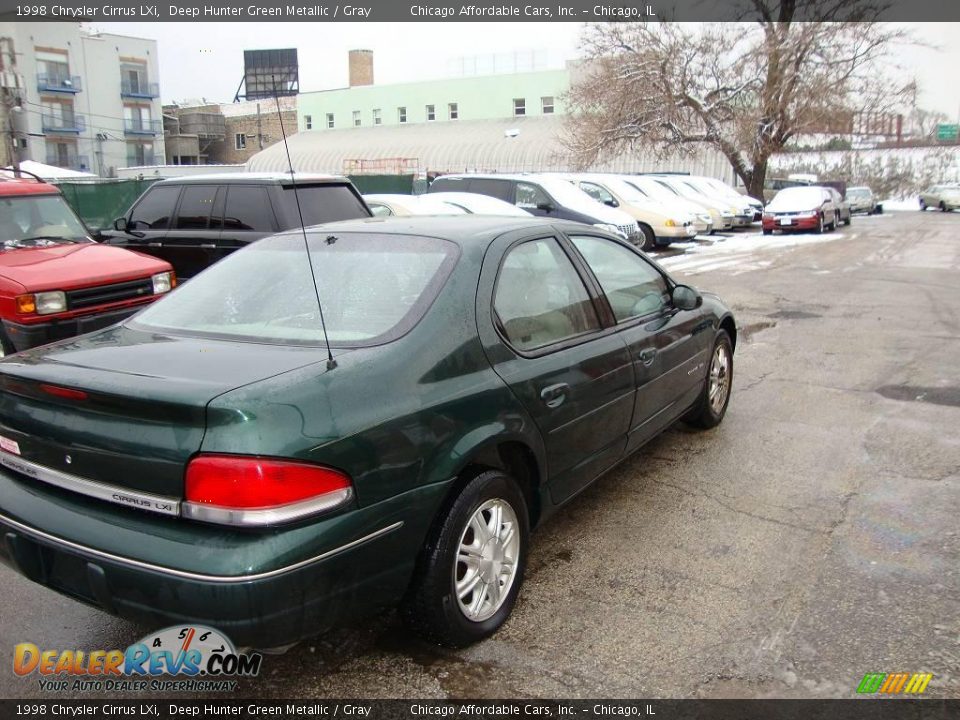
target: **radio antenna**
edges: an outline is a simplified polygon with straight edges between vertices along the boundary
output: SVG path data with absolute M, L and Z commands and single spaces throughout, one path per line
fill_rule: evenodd
M 274 98 L 276 104 L 279 123 L 289 169 L 301 232 L 307 257 L 309 270 L 315 292 L 323 335 L 327 351 L 327 369 L 332 371 L 337 365 L 332 353 L 325 323 L 319 289 L 312 261 L 312 257 L 309 247 L 308 237 L 306 232 L 297 190 L 297 185 L 293 166 L 282 118 L 282 114 L 277 93 L 275 76 L 271 75 Z

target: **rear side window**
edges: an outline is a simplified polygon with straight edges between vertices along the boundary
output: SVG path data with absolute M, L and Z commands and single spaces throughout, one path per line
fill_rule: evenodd
M 129 220 L 129 225 L 135 230 L 156 230 L 169 228 L 175 205 L 181 189 L 177 186 L 163 186 L 150 189 L 138 204 L 134 207 Z
M 509 342 L 519 350 L 532 350 L 568 339 L 599 328 L 599 321 L 583 283 L 569 260 L 554 239 L 546 238 L 522 243 L 509 251 L 501 266 L 494 298 L 494 308 L 502 329 Z
M 467 190 L 467 180 L 463 178 L 449 177 L 437 177 L 430 185 L 429 192 L 462 192 Z M 480 192 L 479 190 L 474 192 Z
M 550 199 L 540 187 L 527 183 L 519 182 L 516 188 L 516 205 L 523 209 L 532 210 L 537 209 L 542 205 L 550 204 Z
M 361 200 L 345 185 L 298 185 L 296 191 L 297 195 L 295 199 L 293 186 L 282 187 L 275 195 L 281 206 L 278 210 L 281 220 L 282 229 L 290 229 L 299 225 L 296 201 L 298 198 L 303 217 L 303 222 L 307 226 L 336 221 L 370 217 L 371 214 Z
M 227 195 L 223 224 L 224 230 L 272 232 L 275 228 L 275 223 L 272 209 L 267 194 L 266 188 L 257 186 L 247 186 L 238 185 L 229 187 Z
M 511 196 L 511 181 L 485 178 L 478 178 L 470 181 L 469 188 L 470 192 L 491 196 L 512 203 L 513 199 Z M 452 190 L 460 188 L 449 188 Z
M 175 229 L 181 230 L 208 229 L 209 221 L 216 196 L 217 186 L 188 185 L 184 187 Z

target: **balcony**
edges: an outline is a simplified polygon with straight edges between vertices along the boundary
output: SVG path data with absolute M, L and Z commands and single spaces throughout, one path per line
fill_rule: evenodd
M 46 156 L 46 164 L 49 165 L 82 172 L 90 172 L 89 158 L 85 155 L 79 155 L 72 153 L 65 154 L 59 153 L 54 148 L 48 148 Z
M 59 114 L 43 113 L 41 123 L 42 129 L 44 133 L 66 134 L 80 134 L 86 130 L 85 116 L 73 113 Z
M 161 132 L 161 120 L 151 120 L 136 118 L 128 118 L 124 120 L 124 133 L 127 135 L 138 135 L 155 136 Z
M 151 166 L 156 164 L 154 151 L 150 150 L 135 154 L 127 154 L 127 167 Z
M 158 83 L 139 82 L 132 82 L 129 80 L 123 80 L 121 84 L 121 96 L 126 98 L 149 99 L 159 98 L 159 87 Z
M 37 87 L 39 92 L 44 92 L 67 93 L 74 94 L 82 91 L 82 84 L 80 76 L 71 76 L 55 74 L 37 74 Z

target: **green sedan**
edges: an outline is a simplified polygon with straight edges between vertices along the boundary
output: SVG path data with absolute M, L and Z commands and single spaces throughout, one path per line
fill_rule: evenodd
M 37 583 L 125 618 L 157 627 L 186 621 L 215 626 L 243 647 L 280 647 L 388 606 L 400 606 L 403 617 L 427 639 L 450 646 L 463 646 L 492 634 L 508 618 L 522 585 L 531 529 L 664 429 L 681 419 L 705 429 L 722 421 L 730 396 L 737 328 L 720 299 L 676 282 L 640 251 L 598 228 L 534 218 L 464 216 L 356 220 L 310 228 L 308 247 L 300 231 L 272 236 L 232 255 L 119 326 L 5 358 L 0 369 L 0 560 Z

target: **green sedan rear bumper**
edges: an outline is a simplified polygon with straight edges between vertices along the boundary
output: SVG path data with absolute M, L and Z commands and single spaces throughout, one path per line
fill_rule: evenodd
M 135 509 L 116 508 L 66 492 L 36 485 L 5 470 L 0 470 L 0 560 L 31 580 L 120 617 L 154 627 L 186 622 L 207 624 L 224 632 L 239 646 L 267 648 L 285 645 L 396 603 L 404 593 L 432 516 L 449 486 L 445 483 L 420 488 L 375 505 L 294 527 L 255 532 L 216 528 L 178 519 L 154 517 Z

